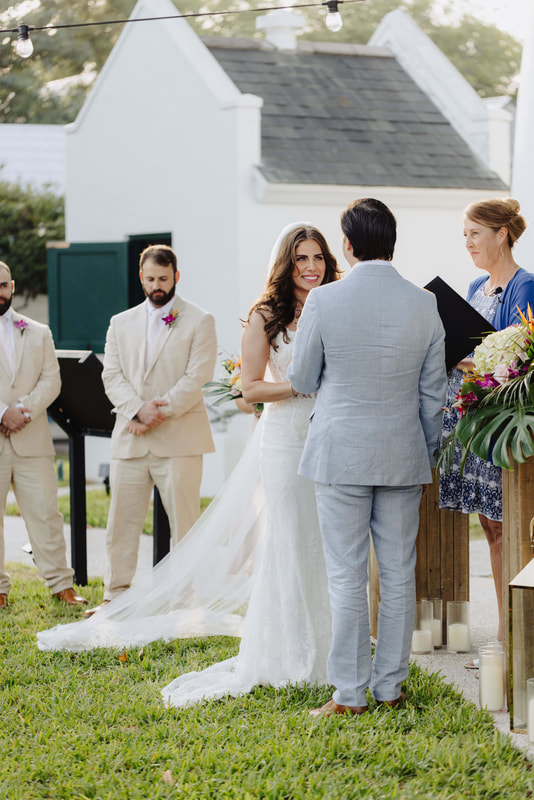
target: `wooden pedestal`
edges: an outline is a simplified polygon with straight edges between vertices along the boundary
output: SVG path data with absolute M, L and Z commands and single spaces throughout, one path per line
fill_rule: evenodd
M 526 463 L 514 466 L 513 470 L 503 469 L 503 607 L 503 647 L 507 652 L 509 641 L 509 616 L 507 612 L 509 605 L 509 583 L 532 558 L 533 554 L 531 545 L 530 528 L 531 520 L 534 516 L 534 458 L 530 458 Z
M 439 509 L 439 475 L 435 472 L 433 483 L 421 500 L 420 513 L 420 522 L 417 541 L 416 586 L 417 599 L 432 597 L 441 597 L 443 602 L 443 641 L 446 642 L 446 605 L 448 600 L 469 600 L 469 516 L 460 512 L 444 511 Z M 379 597 L 378 572 L 374 552 L 371 553 L 369 573 L 371 634 L 376 637 Z

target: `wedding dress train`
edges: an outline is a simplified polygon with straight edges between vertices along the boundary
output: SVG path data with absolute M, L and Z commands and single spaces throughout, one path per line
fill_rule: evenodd
M 155 640 L 222 634 L 242 636 L 239 655 L 200 672 L 181 675 L 162 691 L 165 699 L 171 705 L 186 705 L 199 700 L 249 692 L 254 685 L 265 684 L 279 687 L 288 684 L 327 683 L 326 662 L 330 641 L 330 620 L 327 580 L 312 482 L 296 474 L 314 399 L 299 397 L 266 405 L 265 411 L 233 473 L 194 527 L 163 561 L 127 591 L 88 620 L 59 626 L 37 634 L 40 650 L 85 650 L 97 647 L 139 646 Z M 276 341 L 278 349 L 271 348 L 269 365 L 274 381 L 285 381 L 292 354 L 294 332 L 288 332 L 288 344 L 280 333 Z

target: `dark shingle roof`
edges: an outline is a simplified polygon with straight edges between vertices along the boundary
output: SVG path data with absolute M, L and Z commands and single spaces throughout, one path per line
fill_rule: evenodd
M 204 39 L 210 51 L 242 93 L 252 93 L 263 98 L 261 143 L 262 149 L 261 171 L 269 182 L 385 186 L 502 189 L 506 186 L 473 152 L 438 109 L 388 52 L 378 48 L 344 45 L 323 45 L 301 42 L 297 51 L 278 51 L 258 40 L 218 39 Z

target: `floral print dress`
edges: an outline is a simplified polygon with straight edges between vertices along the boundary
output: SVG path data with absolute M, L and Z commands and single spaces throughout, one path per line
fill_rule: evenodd
M 462 449 L 458 442 L 455 451 L 451 473 L 440 475 L 440 508 L 468 513 L 482 514 L 491 520 L 502 521 L 502 478 L 501 469 L 471 453 L 467 457 L 464 467 L 463 475 L 459 475 L 462 456 Z M 442 441 L 452 432 L 459 418 L 459 412 L 451 407 L 463 383 L 463 374 L 462 370 L 450 369 L 446 405 L 447 409 L 443 417 Z M 486 297 L 482 286 L 473 296 L 469 303 L 492 325 L 500 296 Z

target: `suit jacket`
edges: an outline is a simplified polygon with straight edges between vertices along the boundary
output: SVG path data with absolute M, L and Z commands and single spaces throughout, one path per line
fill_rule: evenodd
M 372 261 L 356 264 L 346 279 L 311 290 L 299 322 L 289 379 L 298 392 L 318 393 L 300 466 L 300 474 L 322 483 L 361 485 L 412 485 L 431 482 L 431 462 L 440 437 L 442 412 L 447 386 L 443 328 L 437 309 L 435 296 L 403 279 L 388 261 Z
M 59 394 L 61 386 L 60 373 L 51 332 L 47 326 L 12 311 L 14 330 L 14 375 L 10 372 L 3 348 L 0 347 L 0 406 L 12 406 L 20 403 L 31 410 L 31 422 L 17 433 L 10 435 L 13 451 L 20 456 L 53 456 L 55 452 L 46 412 L 47 408 Z M 0 454 L 4 447 L 6 438 L 4 434 L 0 433 Z M 15 323 L 23 321 L 28 325 L 22 330 L 17 328 Z
M 214 370 L 217 348 L 214 318 L 202 309 L 177 295 L 173 308 L 178 314 L 176 322 L 162 330 L 156 343 L 150 364 L 145 368 L 146 330 L 146 302 L 112 317 L 106 339 L 104 365 L 102 376 L 106 393 L 113 404 L 116 420 L 112 434 L 111 453 L 113 458 L 136 458 L 151 453 L 163 457 L 197 455 L 214 451 L 210 426 L 201 388 L 211 378 Z M 140 437 L 128 433 L 127 425 L 144 403 L 153 399 L 164 400 L 169 404 L 160 408 L 169 419 Z

